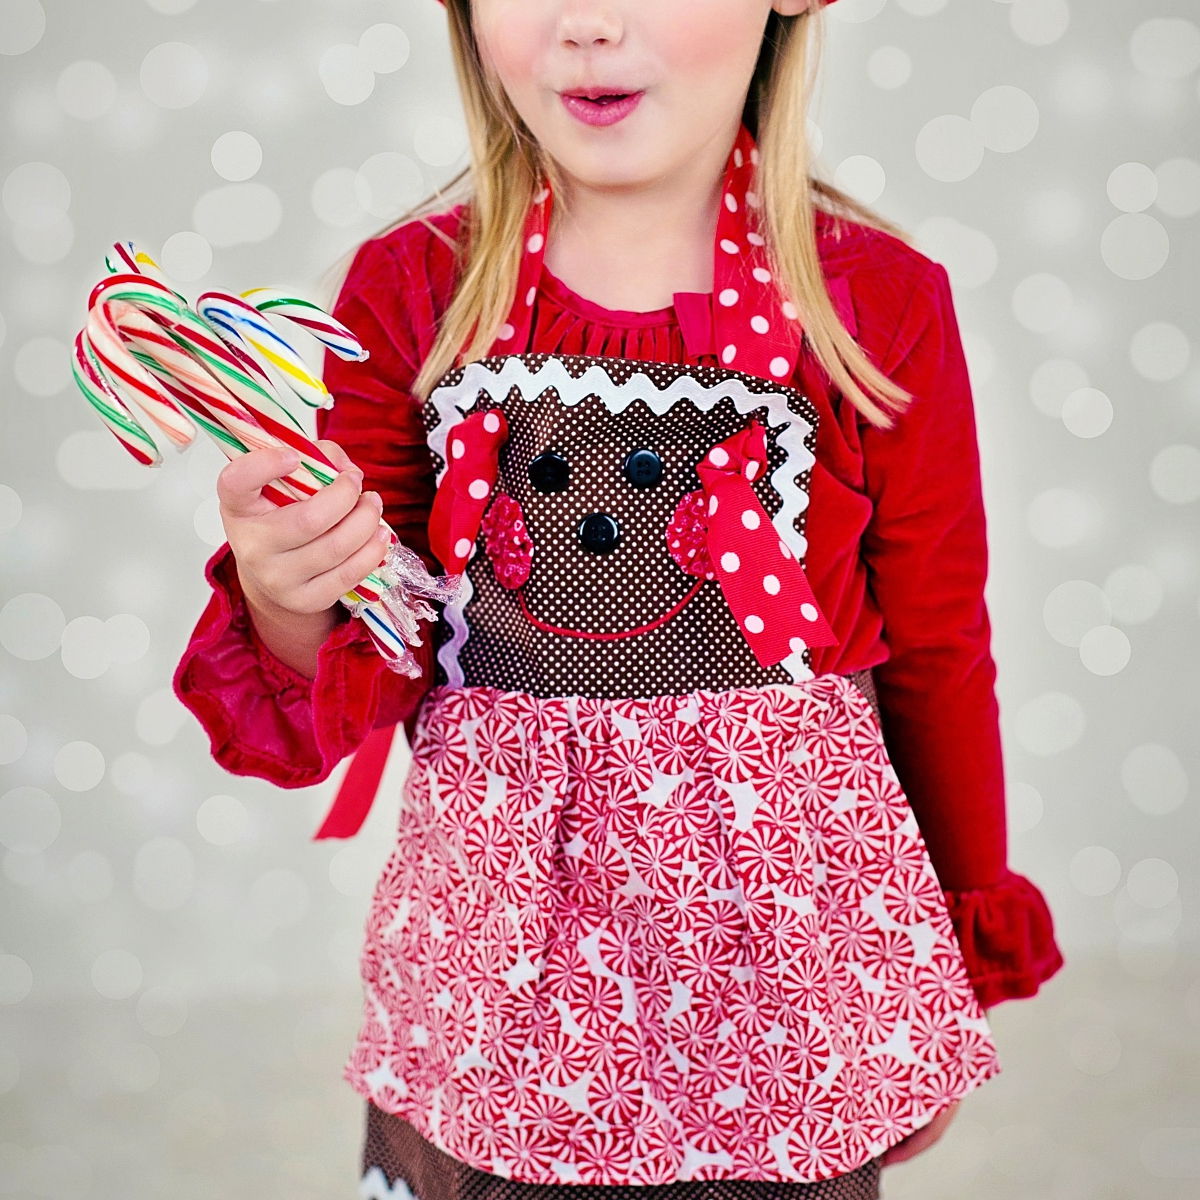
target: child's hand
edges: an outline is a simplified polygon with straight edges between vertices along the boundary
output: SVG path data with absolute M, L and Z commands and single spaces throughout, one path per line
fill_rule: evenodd
M 259 449 L 234 459 L 221 471 L 217 484 L 221 517 L 247 601 L 262 612 L 297 616 L 325 612 L 381 563 L 388 541 L 388 533 L 379 523 L 382 502 L 377 492 L 361 493 L 363 475 L 336 443 L 325 439 L 318 443 L 341 472 L 333 482 L 307 499 L 279 508 L 261 494 L 264 486 L 296 467 L 296 452 L 284 449 Z
M 884 1167 L 904 1162 L 914 1157 L 938 1141 L 951 1122 L 960 1103 L 955 1101 L 936 1115 L 933 1120 L 885 1151 L 881 1161 Z

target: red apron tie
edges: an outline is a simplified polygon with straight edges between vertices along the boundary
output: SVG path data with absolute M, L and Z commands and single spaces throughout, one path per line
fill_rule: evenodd
M 696 468 L 705 492 L 708 551 L 712 567 L 729 606 L 761 667 L 770 666 L 805 648 L 838 644 L 838 640 L 820 609 L 800 563 L 780 537 L 750 484 L 767 468 L 766 441 L 763 426 L 754 419 L 747 427 L 712 448 Z

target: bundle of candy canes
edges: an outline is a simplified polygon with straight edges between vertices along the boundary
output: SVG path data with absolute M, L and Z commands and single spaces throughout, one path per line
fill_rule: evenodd
M 104 260 L 109 276 L 96 284 L 89 295 L 87 322 L 75 339 L 71 366 L 80 390 L 124 448 L 142 465 L 160 466 L 163 456 L 146 423 L 155 427 L 166 441 L 180 450 L 193 442 L 197 426 L 211 437 L 228 459 L 267 446 L 293 448 L 301 458 L 294 471 L 263 488 L 263 495 L 280 507 L 306 498 L 333 481 L 339 472 L 281 398 L 287 389 L 310 407 L 330 408 L 334 399 L 273 322 L 281 318 L 306 331 L 343 360 L 364 361 L 369 355 L 349 329 L 314 304 L 271 288 L 255 288 L 237 295 L 216 289 L 202 293 L 193 306 L 166 281 L 156 262 L 130 242 L 120 242 Z M 390 669 L 412 677 L 420 672 L 411 648 L 421 644 L 417 621 L 436 617 L 427 600 L 449 601 L 459 586 L 459 576 L 430 576 L 420 559 L 389 530 L 389 546 L 379 566 L 340 601 L 362 620 Z

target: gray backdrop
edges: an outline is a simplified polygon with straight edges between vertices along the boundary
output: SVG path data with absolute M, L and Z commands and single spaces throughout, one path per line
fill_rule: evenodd
M 404 754 L 394 756 L 380 803 L 355 842 L 311 842 L 333 785 L 292 793 L 226 775 L 209 760 L 204 735 L 170 694 L 170 674 L 207 595 L 200 566 L 221 537 L 212 483 L 222 461 L 206 443 L 150 472 L 128 460 L 74 390 L 67 354 L 110 242 L 129 237 L 159 259 L 182 291 L 277 284 L 325 301 L 330 266 L 462 165 L 464 144 L 440 8 L 430 0 L 0 0 L 2 143 L 0 598 L 0 1004 L 0 1195 L 94 1197 L 354 1196 L 362 1103 L 339 1077 L 359 1019 L 356 959 L 369 891 L 387 852 Z M 967 1101 L 941 1147 L 886 1177 L 890 1197 L 1184 1197 L 1200 1186 L 1199 1118 L 1191 1089 L 1200 1037 L 1195 807 L 1200 365 L 1196 363 L 1196 215 L 1200 207 L 1200 5 L 1194 0 L 841 0 L 832 10 L 817 138 L 824 170 L 918 234 L 920 248 L 949 267 L 976 391 L 992 553 L 989 590 L 1008 776 L 1012 863 L 1046 889 L 1070 965 L 1037 999 L 995 1011 L 1006 1072 Z

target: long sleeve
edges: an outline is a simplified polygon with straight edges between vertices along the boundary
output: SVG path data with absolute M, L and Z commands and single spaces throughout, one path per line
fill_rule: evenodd
M 947 273 L 942 265 L 930 262 L 906 307 L 881 369 L 914 395 L 908 408 L 886 432 L 863 423 L 862 437 L 866 488 L 874 509 L 861 543 L 870 590 L 883 616 L 889 659 L 873 668 L 885 741 L 901 784 L 913 808 L 946 896 L 973 983 L 983 1005 L 1031 994 L 1062 965 L 1049 912 L 1039 889 L 1007 867 L 1004 777 L 989 618 L 984 593 L 988 567 L 985 517 L 973 399 Z
M 422 624 L 422 645 L 416 653 L 423 672 L 415 679 L 392 673 L 370 640 L 363 623 L 344 615 L 319 651 L 316 677 L 310 679 L 278 660 L 256 636 L 238 581 L 235 561 L 227 543 L 212 556 L 205 573 L 213 592 L 174 674 L 175 692 L 208 732 L 215 760 L 231 773 L 255 775 L 287 788 L 319 783 L 376 728 L 411 722 L 432 679 L 432 629 Z M 435 478 L 416 404 L 407 389 L 417 370 L 416 336 L 403 317 L 408 282 L 403 262 L 380 241 L 368 241 L 358 250 L 332 312 L 358 336 L 371 356 L 364 362 L 346 362 L 327 352 L 323 379 L 337 403 L 317 415 L 318 436 L 336 440 L 365 472 L 364 489 L 378 490 L 384 502 L 383 515 L 404 543 L 432 565 L 425 526 Z

